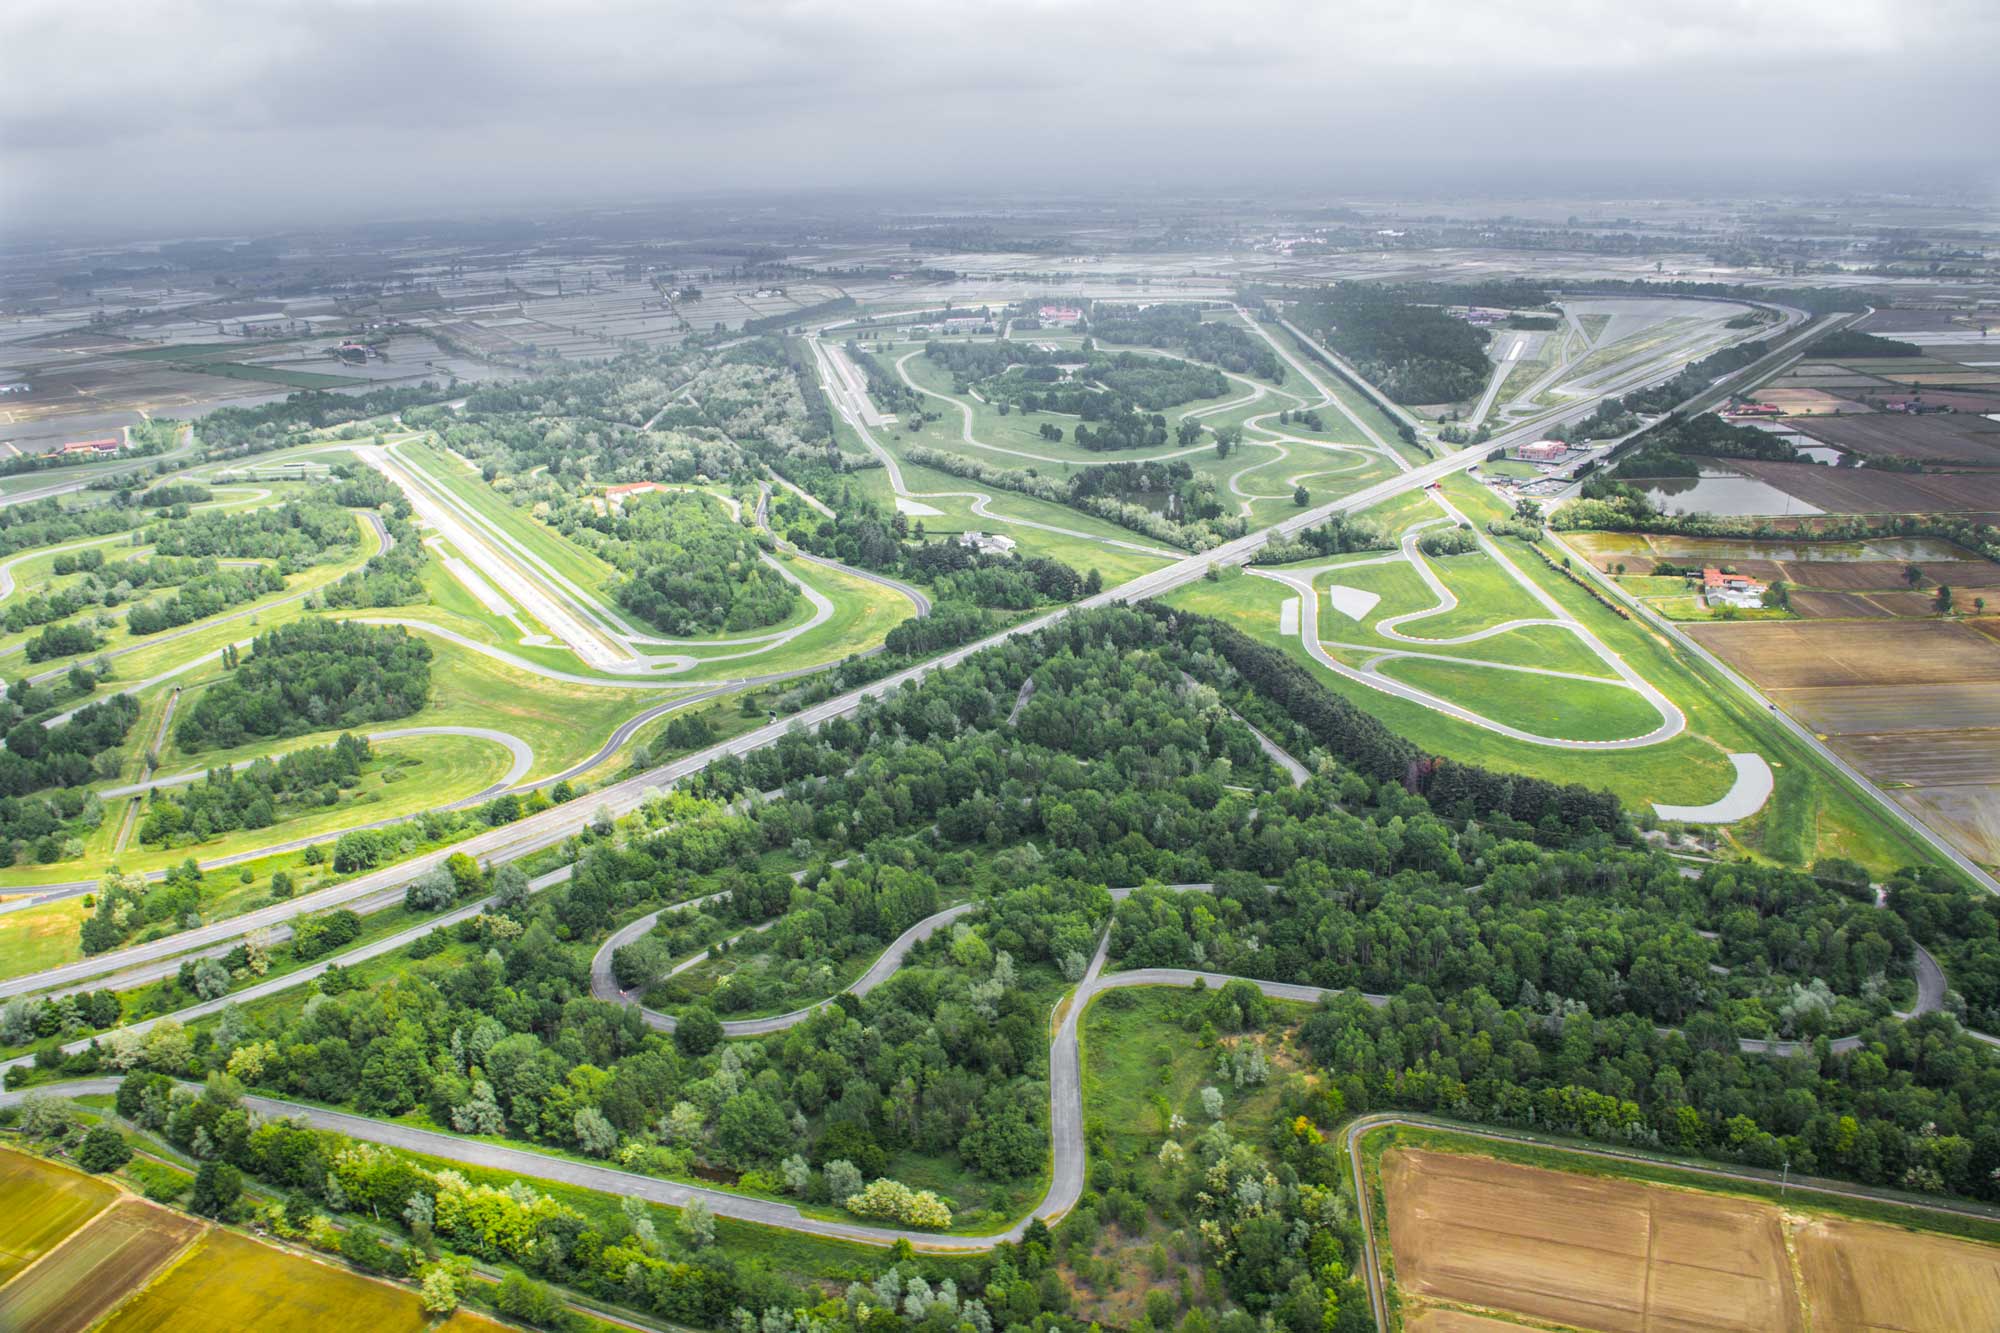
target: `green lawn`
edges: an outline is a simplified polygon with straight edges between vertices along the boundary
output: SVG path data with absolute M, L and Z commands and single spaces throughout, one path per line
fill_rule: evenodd
M 1626 739 L 1646 734 L 1662 722 L 1659 712 L 1634 690 L 1608 682 L 1601 684 L 1425 659 L 1399 658 L 1381 664 L 1381 673 L 1470 709 L 1487 718 L 1555 739 L 1593 741 Z

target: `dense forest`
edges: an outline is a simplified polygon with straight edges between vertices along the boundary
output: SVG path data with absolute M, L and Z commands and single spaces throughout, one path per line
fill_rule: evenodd
M 730 519 L 713 496 L 674 491 L 629 495 L 599 508 L 582 501 L 571 534 L 624 574 L 613 591 L 618 604 L 667 634 L 685 636 L 760 629 L 785 619 L 802 598 L 795 585 L 762 558 L 757 535 Z
M 257 635 L 250 653 L 234 668 L 183 708 L 175 725 L 175 740 L 183 751 L 231 747 L 252 738 L 291 736 L 314 730 L 358 726 L 410 715 L 429 701 L 431 648 L 399 626 L 378 627 L 312 617 Z
M 314 497 L 267 508 L 234 513 L 204 512 L 152 525 L 143 530 L 143 538 L 161 556 L 268 559 L 277 561 L 280 572 L 293 573 L 357 547 L 362 537 L 352 513 L 336 501 Z
M 1161 302 L 1140 307 L 1098 302 L 1091 307 L 1090 326 L 1094 338 L 1107 343 L 1137 345 L 1173 350 L 1231 371 L 1275 382 L 1282 381 L 1284 370 L 1278 358 L 1266 343 L 1228 318 L 1205 320 L 1201 306 Z
M 1320 290 L 1299 304 L 1296 320 L 1352 363 L 1360 373 L 1396 401 L 1407 403 L 1449 403 L 1477 397 L 1492 371 L 1485 350 L 1488 334 L 1441 309 L 1373 284 L 1344 282 Z

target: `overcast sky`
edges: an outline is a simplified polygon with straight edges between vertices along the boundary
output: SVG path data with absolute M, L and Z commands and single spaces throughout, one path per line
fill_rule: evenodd
M 1891 190 L 1995 185 L 1993 58 L 2000 49 L 2000 4 L 1992 0 L 1105 0 L 702 0 L 424 0 L 7 0 L 0 4 L 0 221 L 9 231 L 122 219 L 121 231 L 246 230 L 275 223 L 547 209 L 742 187 L 1050 187 L 1381 189 L 1397 176 L 1431 190 L 1523 179 L 1643 193 L 1761 179 L 1782 190 L 1829 178 Z

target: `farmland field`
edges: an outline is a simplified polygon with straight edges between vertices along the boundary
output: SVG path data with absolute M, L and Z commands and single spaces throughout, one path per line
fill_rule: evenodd
M 1408 1299 L 1409 1328 L 1434 1333 L 1485 1333 L 1530 1321 L 1605 1331 L 1860 1329 L 1946 1330 L 1992 1328 L 2000 1317 L 2000 1247 L 1876 1224 L 1801 1214 L 1750 1198 L 1553 1170 L 1457 1153 L 1396 1147 L 1380 1159 L 1395 1279 Z
M 1948 512 L 2000 513 L 2000 474 L 1920 474 L 1882 472 L 1871 469 L 1839 469 L 1807 463 L 1779 463 L 1730 459 L 1728 467 L 1774 487 L 1825 512 L 1870 514 Z
M 6 1282 L 97 1214 L 117 1198 L 117 1188 L 100 1179 L 22 1154 L 0 1150 L 0 1215 L 7 1219 L 0 1231 L 0 1285 Z
M 1897 412 L 1821 417 L 1800 425 L 1801 430 L 1815 439 L 1867 456 L 1881 455 L 1992 466 L 2000 465 L 2000 424 L 1974 414 L 1911 417 Z
M 1689 631 L 1700 642 L 1765 687 L 1773 689 L 1862 685 L 1890 682 L 1905 686 L 2000 680 L 2000 656 L 1987 638 L 1962 625 L 1938 621 L 1918 624 L 1831 624 L 1811 623 L 1707 625 Z
M 1414 1295 L 1581 1327 L 1608 1330 L 1793 1330 L 1803 1328 L 1777 1212 L 1762 1205 L 1599 1178 L 1564 1175 L 1483 1158 L 1395 1148 L 1383 1157 L 1382 1174 L 1398 1283 Z
M 1689 631 L 1700 643 L 1726 660 L 1857 768 L 1885 786 L 1888 795 L 1934 826 L 1967 855 L 1988 865 L 2000 861 L 2000 724 L 2000 658 L 1989 637 L 1966 624 L 1938 620 L 1900 621 L 1884 620 L 1701 625 Z
M 203 1224 L 141 1200 L 128 1197 L 100 1214 L 24 1274 L 0 1288 L 0 1329 L 32 1329 L 40 1333 L 79 1333 L 95 1324 L 201 1232 Z
M 101 1326 L 106 1333 L 152 1333 L 156 1330 L 237 1329 L 337 1330 L 367 1329 L 374 1333 L 410 1333 L 430 1326 L 415 1292 L 283 1251 L 228 1231 L 212 1230 L 185 1259 L 129 1301 Z M 462 1311 L 435 1327 L 452 1331 L 500 1328 L 493 1321 Z

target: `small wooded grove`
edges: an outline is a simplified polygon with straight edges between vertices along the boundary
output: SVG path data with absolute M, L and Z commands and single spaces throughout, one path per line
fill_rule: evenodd
M 286 736 L 338 727 L 355 727 L 410 715 L 429 701 L 431 647 L 398 626 L 379 627 L 310 616 L 260 634 L 239 664 L 183 708 L 175 725 L 175 740 L 183 751 L 232 746 L 253 738 Z
M 1363 376 L 1399 403 L 1439 403 L 1463 401 L 1478 395 L 1492 370 L 1485 349 L 1489 335 L 1442 309 L 1389 286 L 1343 281 L 1317 292 L 1299 305 L 1295 319 L 1350 361 Z

